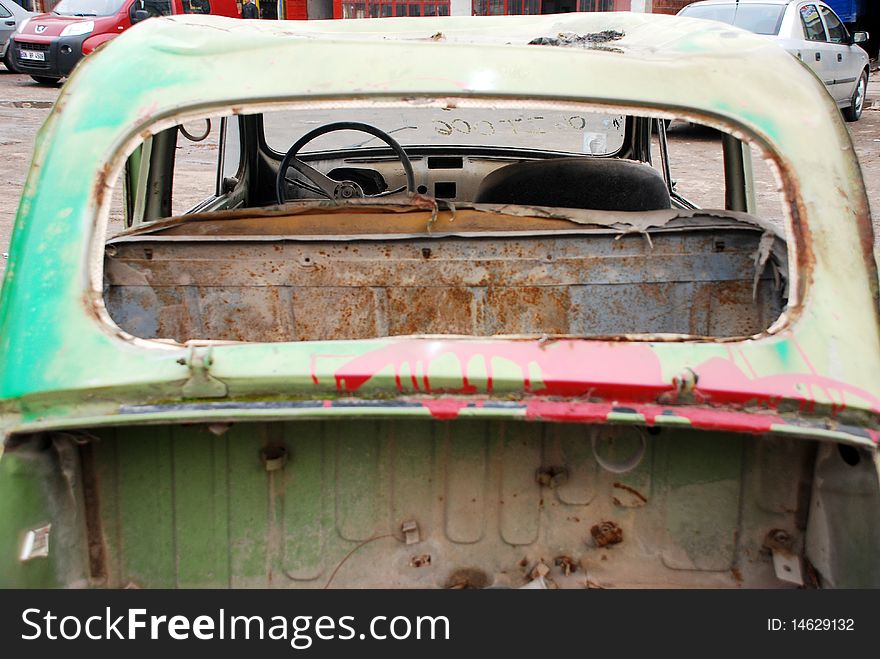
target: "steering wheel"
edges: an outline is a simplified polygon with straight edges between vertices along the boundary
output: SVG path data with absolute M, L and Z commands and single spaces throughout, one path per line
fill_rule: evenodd
M 285 182 L 292 184 L 329 199 L 374 198 L 387 196 L 407 190 L 412 193 L 416 192 L 415 180 L 411 161 L 400 144 L 384 131 L 368 124 L 357 122 L 338 122 L 328 124 L 310 131 L 294 143 L 287 152 L 281 162 L 276 181 L 277 204 L 284 204 L 284 194 Z M 325 134 L 342 130 L 354 130 L 369 134 L 381 140 L 390 147 L 403 166 L 406 176 L 406 186 L 372 195 L 366 195 L 360 185 L 353 181 L 336 181 L 323 174 L 296 157 L 301 148 L 316 138 Z M 287 177 L 286 172 L 291 167 L 307 179 L 309 183 Z

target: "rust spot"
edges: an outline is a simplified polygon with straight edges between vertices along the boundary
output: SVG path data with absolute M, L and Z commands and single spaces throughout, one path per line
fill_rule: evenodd
M 431 565 L 431 554 L 423 554 L 415 556 L 411 559 L 410 564 L 413 567 L 418 568 Z
M 568 477 L 567 468 L 558 466 L 549 466 L 539 468 L 536 472 L 535 480 L 539 485 L 548 487 L 555 488 L 564 483 Z
M 87 442 L 79 445 L 80 464 L 87 540 L 90 577 L 94 580 L 103 581 L 106 577 L 106 550 L 104 545 L 100 509 L 99 489 L 94 464 L 93 450 L 91 444 Z
M 618 482 L 613 483 L 613 487 L 626 491 L 634 496 L 644 504 L 648 504 L 648 499 L 634 488 L 628 485 Z M 615 498 L 614 502 L 620 505 L 620 502 Z
M 804 572 L 805 580 L 805 588 L 816 589 L 821 588 L 819 573 L 807 557 L 803 557 Z
M 731 569 L 731 573 L 734 579 L 737 583 L 742 583 L 743 581 L 743 577 L 741 571 L 737 568 L 735 567 Z
M 454 571 L 447 580 L 446 587 L 450 589 L 481 589 L 485 588 L 489 585 L 490 581 L 486 573 L 480 569 L 474 568 L 461 568 Z
M 572 560 L 569 556 L 562 555 L 557 557 L 554 562 L 556 566 L 560 568 L 564 575 L 568 576 L 572 573 L 577 571 L 577 563 Z
M 591 527 L 590 532 L 597 547 L 605 547 L 623 542 L 623 533 L 621 528 L 613 521 L 604 521 Z M 606 560 L 604 555 L 601 560 Z
M 96 182 L 94 188 L 94 194 L 96 201 L 96 205 L 99 207 L 103 205 L 106 192 L 109 186 L 108 180 L 109 178 L 109 164 L 105 164 L 99 169 Z
M 529 574 L 529 579 L 534 580 L 540 578 L 545 577 L 550 573 L 550 568 L 544 563 L 542 558 L 542 560 L 538 562 Z
M 790 533 L 782 529 L 771 529 L 765 537 L 763 544 L 763 548 L 767 550 L 775 550 L 785 552 L 791 552 L 794 540 Z

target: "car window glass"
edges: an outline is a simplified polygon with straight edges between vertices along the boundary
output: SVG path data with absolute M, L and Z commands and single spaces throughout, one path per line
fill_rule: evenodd
M 828 30 L 828 41 L 841 44 L 848 42 L 848 32 L 834 12 L 828 8 L 823 6 L 821 10 L 823 16 Z
M 130 11 L 130 15 L 133 19 L 136 11 L 147 11 L 151 17 L 170 16 L 172 13 L 171 0 L 136 0 L 132 5 Z
M 800 8 L 800 12 L 805 34 L 805 38 L 810 41 L 827 41 L 825 30 L 818 11 L 815 5 L 805 5 Z
M 597 155 L 612 155 L 620 149 L 624 139 L 625 124 L 623 115 L 539 111 L 531 112 L 470 108 L 466 111 L 447 108 L 396 108 L 392 110 L 347 109 L 344 113 L 307 113 L 300 110 L 293 112 L 282 111 L 265 115 L 263 125 L 265 142 L 275 152 L 284 153 L 296 139 L 315 126 L 333 119 L 371 123 L 389 132 L 401 145 L 474 146 L 547 149 L 561 152 Z M 307 146 L 306 151 L 358 148 L 382 144 L 377 140 L 359 133 L 338 132 L 316 140 Z
M 56 4 L 52 10 L 52 13 L 69 16 L 108 16 L 115 15 L 123 6 L 125 0 L 62 0 Z
M 688 17 L 719 21 L 742 28 L 757 34 L 768 35 L 774 35 L 778 33 L 785 7 L 777 5 L 752 4 L 748 5 L 736 5 L 732 3 L 721 5 L 695 6 L 686 7 L 679 15 Z
M 0 5 L 0 18 L 7 18 L 11 16 L 11 14 L 1 3 Z
M 209 0 L 183 0 L 183 5 L 184 13 L 191 14 L 211 14 L 211 9 Z

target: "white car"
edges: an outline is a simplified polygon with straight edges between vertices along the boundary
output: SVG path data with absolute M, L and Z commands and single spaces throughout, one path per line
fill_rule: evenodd
M 11 48 L 9 48 L 10 38 L 14 32 L 18 29 L 21 24 L 34 14 L 24 9 L 13 0 L 0 0 L 0 59 L 10 71 L 14 70 L 12 65 Z
M 824 83 L 848 121 L 857 121 L 861 116 L 866 93 L 869 71 L 869 56 L 858 44 L 868 41 L 868 32 L 856 32 L 851 35 L 834 11 L 826 3 L 815 0 L 706 0 L 688 5 L 679 12 L 679 16 L 721 21 L 774 39 L 784 48 L 807 64 Z

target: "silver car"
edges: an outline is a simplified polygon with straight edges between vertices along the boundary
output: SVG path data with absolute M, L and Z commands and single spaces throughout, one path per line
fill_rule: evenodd
M 861 116 L 866 93 L 869 71 L 869 56 L 858 44 L 868 41 L 868 32 L 856 32 L 851 35 L 833 10 L 823 2 L 815 0 L 706 0 L 685 7 L 677 15 L 724 22 L 774 39 L 784 48 L 808 65 L 824 83 L 848 121 L 857 121 Z
M 21 24 L 31 17 L 33 13 L 28 11 L 23 8 L 13 0 L 0 0 L 0 57 L 5 65 L 10 71 L 14 70 L 12 63 L 11 48 L 9 48 L 10 38 L 17 30 Z

